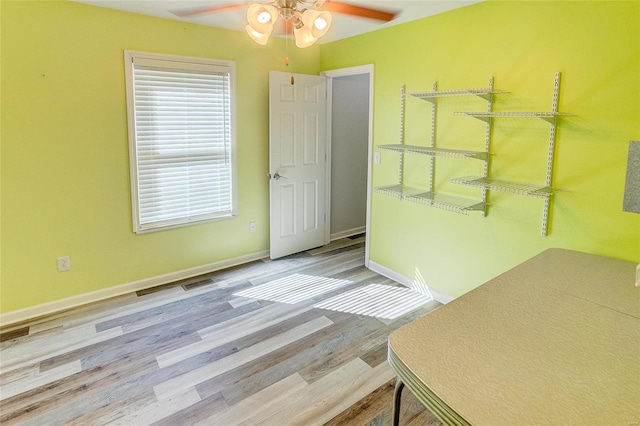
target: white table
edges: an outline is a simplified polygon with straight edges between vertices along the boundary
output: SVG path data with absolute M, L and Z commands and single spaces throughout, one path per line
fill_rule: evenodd
M 423 317 L 390 334 L 388 360 L 398 376 L 396 413 L 398 412 L 400 392 L 405 385 L 446 425 L 536 425 L 540 424 L 583 425 L 640 425 L 640 288 L 634 286 L 635 263 L 562 249 L 549 249 Z

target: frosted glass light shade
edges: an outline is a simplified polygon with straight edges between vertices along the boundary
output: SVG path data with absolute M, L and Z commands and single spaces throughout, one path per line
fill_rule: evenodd
M 269 29 L 266 33 L 262 33 L 257 31 L 250 26 L 252 25 L 247 25 L 246 30 L 249 36 L 257 43 L 262 45 L 266 45 L 273 28 Z
M 270 34 L 273 29 L 274 24 L 278 16 L 278 11 L 274 6 L 255 3 L 250 6 L 247 12 L 247 17 L 248 23 L 256 32 L 264 34 L 268 33 Z
M 312 35 L 310 28 L 305 25 L 299 28 L 294 28 L 294 33 L 297 47 L 302 48 L 308 47 L 314 44 L 318 39 Z
M 317 39 L 323 36 L 327 32 L 331 25 L 332 17 L 330 13 L 326 11 L 321 11 L 310 9 L 306 9 L 302 14 L 301 19 L 305 27 L 308 27 L 312 36 Z

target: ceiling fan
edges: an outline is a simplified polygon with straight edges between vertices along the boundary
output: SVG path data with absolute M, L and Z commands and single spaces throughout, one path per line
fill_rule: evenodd
M 364 7 L 331 0 L 274 0 L 264 3 L 239 3 L 199 8 L 172 12 L 176 15 L 182 17 L 221 12 L 248 7 L 247 16 L 248 24 L 246 28 L 247 33 L 253 40 L 262 45 L 266 44 L 278 18 L 282 18 L 288 33 L 291 28 L 295 37 L 296 45 L 302 48 L 313 44 L 328 31 L 331 24 L 331 12 L 387 22 L 395 18 L 396 14 L 391 12 Z

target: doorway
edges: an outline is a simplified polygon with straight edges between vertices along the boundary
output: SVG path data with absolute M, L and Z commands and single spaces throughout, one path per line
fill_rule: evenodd
M 321 73 L 327 77 L 329 118 L 328 123 L 329 148 L 327 153 L 329 157 L 327 173 L 329 177 L 328 198 L 330 218 L 327 230 L 327 241 L 365 233 L 365 267 L 369 262 L 369 239 L 372 145 L 373 65 L 355 67 L 328 71 Z

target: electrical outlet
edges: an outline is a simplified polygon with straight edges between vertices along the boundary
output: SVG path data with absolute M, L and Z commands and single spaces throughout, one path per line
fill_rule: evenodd
M 256 222 L 250 222 L 250 232 L 253 233 L 256 231 Z
M 62 272 L 70 270 L 70 260 L 69 256 L 63 256 L 65 257 L 61 257 L 57 258 L 57 266 L 58 272 Z

